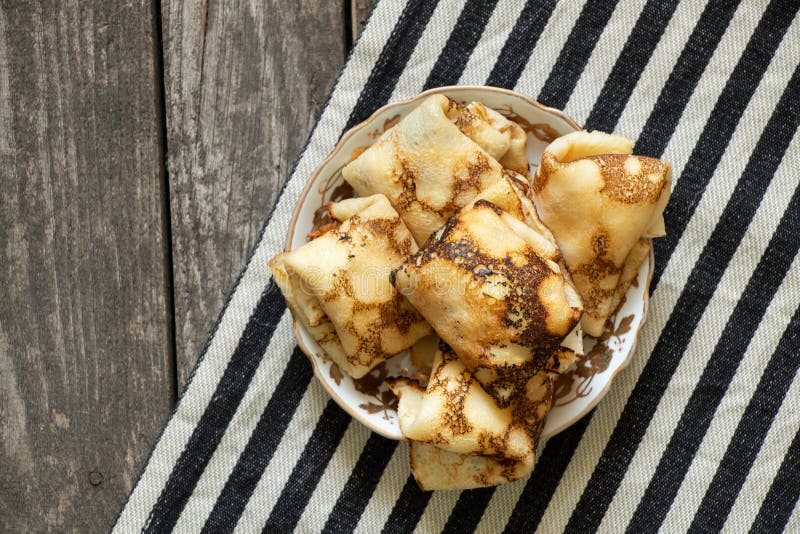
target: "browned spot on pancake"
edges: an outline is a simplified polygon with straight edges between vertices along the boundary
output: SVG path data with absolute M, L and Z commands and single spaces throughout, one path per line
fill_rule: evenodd
M 479 283 L 490 274 L 504 279 L 508 290 L 507 295 L 497 302 L 501 312 L 491 314 L 501 321 L 503 339 L 485 339 L 487 353 L 479 357 L 487 367 L 497 372 L 490 383 L 481 382 L 484 386 L 500 403 L 508 404 L 497 392 L 509 388 L 516 390 L 525 383 L 532 373 L 541 368 L 569 331 L 559 332 L 548 332 L 547 319 L 548 313 L 538 295 L 539 288 L 545 279 L 554 275 L 549 265 L 530 247 L 526 245 L 514 254 L 499 258 L 484 253 L 458 215 L 449 219 L 439 234 L 430 238 L 418 253 L 411 257 L 405 268 L 415 269 L 437 259 L 446 261 L 466 272 Z M 509 364 L 499 365 L 488 352 L 491 346 L 507 341 L 525 347 L 530 353 L 530 359 L 525 364 Z M 489 209 L 497 214 L 502 213 L 497 206 L 486 200 L 479 200 L 473 209 Z M 579 315 L 577 311 L 571 323 L 570 330 L 579 321 Z M 457 227 L 460 231 L 458 237 L 453 237 Z
M 558 163 L 554 156 L 550 152 L 545 152 L 542 157 L 533 179 L 531 186 L 532 193 L 538 194 L 542 192 L 548 181 L 550 176 L 555 170 Z
M 407 334 L 413 326 L 425 320 L 394 287 L 388 274 L 383 282 L 392 293 L 391 299 L 377 303 L 365 303 L 357 300 L 351 280 L 344 271 L 335 272 L 331 289 L 319 298 L 329 303 L 345 295 L 354 301 L 351 316 L 338 328 L 343 328 L 358 338 L 358 348 L 351 353 L 346 353 L 347 360 L 354 365 L 369 365 L 393 355 L 385 352 L 382 345 L 384 329 L 395 327 L 402 334 Z M 403 239 L 396 239 L 398 229 L 402 223 L 398 216 L 387 218 L 363 219 L 359 214 L 355 214 L 344 223 L 331 230 L 340 242 L 346 245 L 349 259 L 356 258 L 363 250 L 362 245 L 377 239 L 388 244 L 390 252 L 397 258 L 407 257 L 415 245 L 409 231 L 405 230 Z M 366 334 L 359 333 L 355 327 L 354 315 L 364 311 L 373 311 L 377 316 L 377 320 L 371 324 Z
M 442 369 L 447 359 L 446 355 L 442 366 L 438 367 L 431 378 L 428 388 L 429 393 L 436 393 L 443 398 L 444 407 L 441 422 L 442 426 L 448 429 L 453 436 L 461 435 L 471 432 L 473 428 L 467 419 L 464 409 L 465 402 L 472 378 L 470 373 L 465 370 L 457 376 L 442 376 Z
M 609 276 L 619 275 L 623 268 L 615 264 L 608 254 L 608 235 L 602 232 L 595 235 L 592 240 L 592 248 L 596 258 L 591 262 L 583 264 L 572 270 L 572 277 L 579 279 L 585 279 L 588 283 L 583 286 L 590 289 L 584 289 L 581 295 L 586 313 L 592 315 L 592 310 L 596 310 L 600 304 L 614 294 L 615 289 L 602 289 L 598 283 Z
M 663 162 L 657 159 L 643 156 L 633 156 L 622 154 L 605 154 L 586 157 L 599 166 L 601 175 L 605 184 L 601 191 L 609 197 L 619 202 L 628 204 L 653 203 L 657 202 L 665 183 L 663 179 L 652 180 L 648 177 L 655 175 L 663 175 L 667 168 Z M 637 158 L 639 165 L 639 172 L 635 174 L 628 173 L 625 168 L 625 162 L 630 158 Z
M 480 199 L 475 202 L 474 207 L 477 208 L 486 207 L 492 210 L 498 215 L 502 215 L 503 212 L 502 209 L 490 201 L 484 199 Z

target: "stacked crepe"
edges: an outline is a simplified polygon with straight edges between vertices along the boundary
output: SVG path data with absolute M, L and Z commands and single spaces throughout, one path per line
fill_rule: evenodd
M 308 244 L 275 257 L 269 266 L 295 317 L 319 343 L 330 359 L 354 378 L 362 377 L 378 364 L 406 349 L 431 372 L 422 378 L 394 377 L 386 381 L 399 398 L 398 417 L 401 432 L 411 442 L 411 470 L 422 489 L 463 489 L 495 485 L 527 476 L 533 467 L 539 437 L 551 405 L 554 380 L 582 353 L 582 333 L 598 336 L 649 253 L 650 239 L 664 233 L 662 212 L 669 196 L 670 167 L 659 160 L 631 155 L 631 142 L 623 137 L 599 133 L 576 132 L 555 140 L 546 150 L 531 184 L 526 153 L 526 135 L 520 126 L 478 102 L 461 105 L 441 95 L 430 96 L 342 170 L 342 175 L 359 197 L 326 206 L 334 223 L 311 235 Z

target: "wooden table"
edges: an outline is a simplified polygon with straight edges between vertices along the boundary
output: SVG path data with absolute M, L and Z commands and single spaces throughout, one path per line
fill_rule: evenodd
M 336 77 L 370 4 L 369 0 L 237 1 L 0 1 L 0 399 L 0 532 L 79 531 L 108 531 L 188 377 L 205 340 Z

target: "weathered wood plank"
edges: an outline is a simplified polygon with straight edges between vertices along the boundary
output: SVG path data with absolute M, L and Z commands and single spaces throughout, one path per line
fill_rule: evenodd
M 285 179 L 342 64 L 345 54 L 344 3 L 325 1 L 210 2 L 196 0 L 184 2 L 163 2 L 162 10 L 167 120 L 167 141 L 172 227 L 178 384 L 182 388 L 268 213 L 273 205 Z
M 103 532 L 109 529 L 172 406 L 174 395 L 163 227 L 162 158 L 159 142 L 160 120 L 157 96 L 153 7 L 149 1 L 130 1 L 124 4 L 72 0 L 67 2 L 0 2 L 0 374 L 0 532 Z

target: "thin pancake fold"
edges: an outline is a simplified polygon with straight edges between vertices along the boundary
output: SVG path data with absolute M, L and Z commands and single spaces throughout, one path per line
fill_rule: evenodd
M 409 231 L 383 194 L 346 200 L 328 205 L 328 212 L 337 223 L 333 228 L 293 251 L 280 254 L 269 263 L 272 273 L 296 319 L 304 325 L 330 358 L 352 377 L 359 378 L 385 359 L 406 349 L 419 339 L 431 333 L 431 328 L 404 297 L 391 285 L 390 276 L 417 247 Z
M 394 283 L 428 321 L 439 336 L 448 343 L 485 389 L 503 406 L 524 387 L 529 377 L 545 365 L 559 346 L 567 339 L 573 340 L 572 348 L 580 351 L 580 340 L 569 336 L 579 322 L 582 309 L 580 299 L 559 264 L 560 253 L 553 243 L 515 215 L 513 196 L 502 194 L 502 185 L 497 185 L 453 217 L 415 254 L 395 274 Z M 508 213 L 486 198 L 493 198 L 512 211 Z
M 467 106 L 456 103 L 443 95 L 432 95 L 384 133 L 375 143 L 342 169 L 342 175 L 359 196 L 384 194 L 408 227 L 418 244 L 423 243 L 454 214 L 477 195 L 502 177 L 504 169 L 498 159 L 511 162 L 515 170 L 524 166 L 527 171 L 527 158 L 523 166 L 524 149 L 518 136 L 519 132 L 496 117 L 487 115 L 484 108 L 473 105 L 474 112 Z
M 532 185 L 531 195 L 541 218 L 554 235 L 585 308 L 581 325 L 584 331 L 593 336 L 600 335 L 608 318 L 615 310 L 649 251 L 648 238 L 665 235 L 663 213 L 669 198 L 671 179 L 671 166 L 659 159 L 632 155 L 632 141 L 620 136 L 596 132 L 579 131 L 558 138 L 546 148 Z
M 399 396 L 398 416 L 402 432 L 411 442 L 411 470 L 422 489 L 463 489 L 490 486 L 518 479 L 530 473 L 534 463 L 536 447 L 552 400 L 552 375 L 544 370 L 529 376 L 524 386 L 507 406 L 502 406 L 487 392 L 448 345 L 442 341 L 434 358 L 433 370 L 426 388 L 413 380 L 401 378 L 390 380 L 390 387 Z

